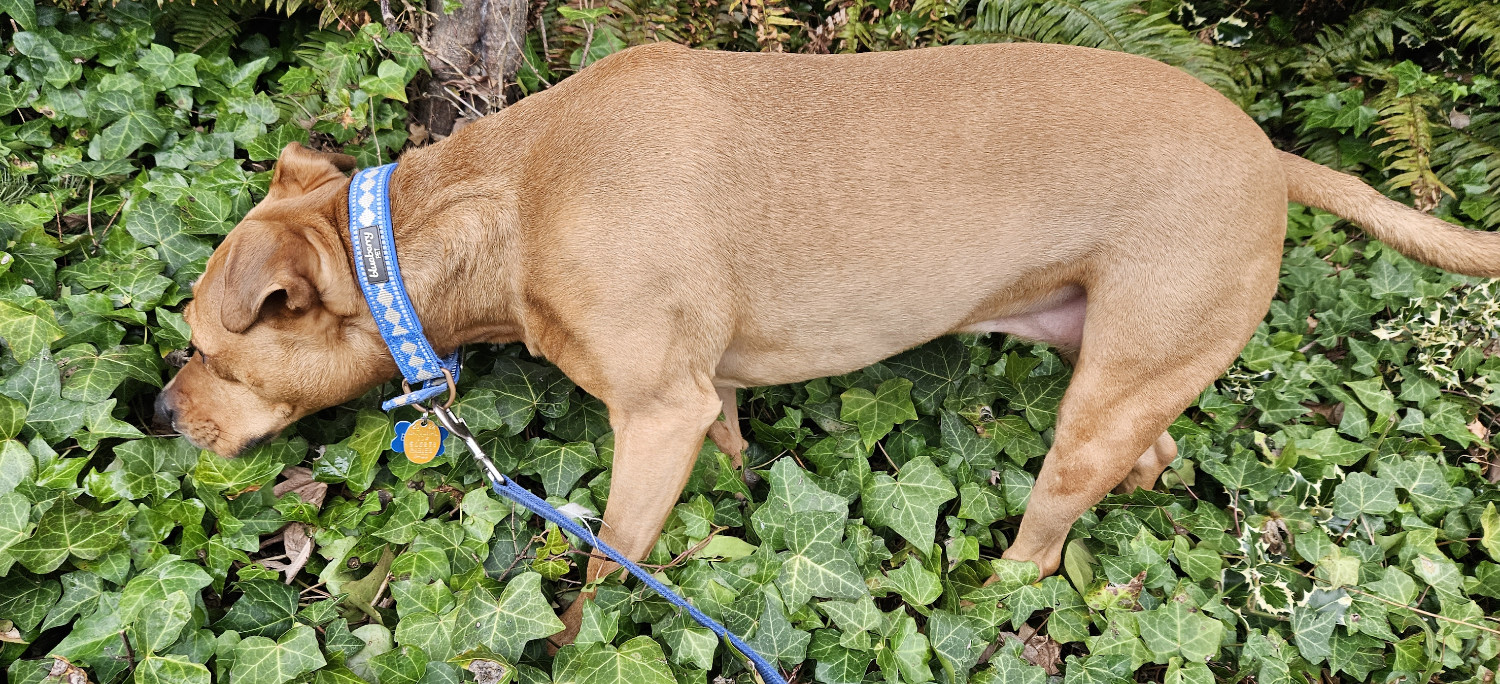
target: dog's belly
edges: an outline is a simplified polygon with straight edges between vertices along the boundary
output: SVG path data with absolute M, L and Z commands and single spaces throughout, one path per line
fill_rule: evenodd
M 1007 313 L 970 323 L 956 323 L 920 310 L 893 312 L 880 323 L 878 331 L 868 329 L 868 321 L 841 329 L 825 326 L 786 334 L 777 342 L 737 338 L 724 353 L 716 369 L 716 383 L 728 386 L 749 387 L 791 383 L 852 372 L 948 333 L 1003 333 L 1053 345 L 1070 352 L 1081 346 L 1087 299 L 1083 289 L 1075 285 L 1063 285 L 1021 307 L 1006 307 Z M 923 334 L 922 330 L 939 330 L 937 334 Z

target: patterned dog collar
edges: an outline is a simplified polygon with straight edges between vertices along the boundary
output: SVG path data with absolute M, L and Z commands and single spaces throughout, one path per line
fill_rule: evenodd
M 459 350 L 444 358 L 440 357 L 431 345 L 413 308 L 403 281 L 395 249 L 388 192 L 390 178 L 396 167 L 394 163 L 359 171 L 352 179 L 348 197 L 349 229 L 358 281 L 369 308 L 377 323 L 381 335 L 408 386 L 417 388 L 382 403 L 382 408 L 387 411 L 435 397 L 448 389 L 447 370 L 456 383 L 460 369 Z

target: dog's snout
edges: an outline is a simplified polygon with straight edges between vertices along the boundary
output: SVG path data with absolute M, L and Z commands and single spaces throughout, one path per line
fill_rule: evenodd
M 176 410 L 171 400 L 167 391 L 162 391 L 157 397 L 155 403 L 155 414 L 153 422 L 157 428 L 175 431 L 175 426 Z

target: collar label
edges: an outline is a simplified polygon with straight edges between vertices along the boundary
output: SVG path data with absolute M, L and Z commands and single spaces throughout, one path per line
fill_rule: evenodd
M 384 251 L 381 241 L 380 226 L 366 226 L 358 229 L 357 236 L 360 242 L 361 260 L 360 267 L 366 280 L 373 284 L 383 284 L 389 280 L 389 273 Z

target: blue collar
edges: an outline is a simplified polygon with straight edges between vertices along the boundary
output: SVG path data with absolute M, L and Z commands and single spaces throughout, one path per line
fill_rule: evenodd
M 426 400 L 445 392 L 449 388 L 443 370 L 448 370 L 456 384 L 460 369 L 459 351 L 455 351 L 446 358 L 440 358 L 426 337 L 406 291 L 396 256 L 388 194 L 390 178 L 396 167 L 395 163 L 359 171 L 352 177 L 348 198 L 349 228 L 358 282 L 381 335 L 407 384 L 417 388 L 383 403 L 381 408 L 387 411 Z

